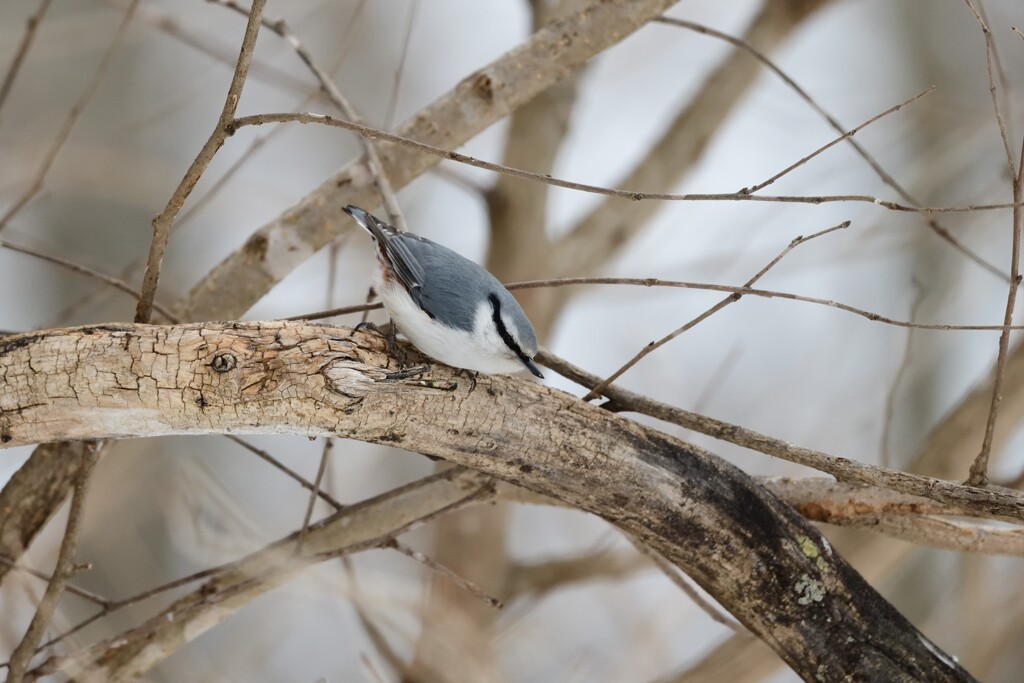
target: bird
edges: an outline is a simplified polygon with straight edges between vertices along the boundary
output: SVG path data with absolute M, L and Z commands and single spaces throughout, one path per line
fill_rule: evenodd
M 393 324 L 414 346 L 429 357 L 453 367 L 488 374 L 506 374 L 526 369 L 539 378 L 544 378 L 533 360 L 539 349 L 534 328 L 519 304 L 507 289 L 486 269 L 445 246 L 419 236 L 400 231 L 357 206 L 347 205 L 342 209 L 372 236 L 377 246 L 377 267 L 374 274 L 373 286 Z

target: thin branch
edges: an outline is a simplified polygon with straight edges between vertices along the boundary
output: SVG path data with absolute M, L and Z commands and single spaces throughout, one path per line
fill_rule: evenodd
M 679 110 L 646 152 L 618 182 L 616 186 L 666 192 L 672 191 L 705 153 L 733 109 L 739 106 L 762 75 L 761 65 L 739 49 L 733 49 L 713 70 L 707 73 L 694 96 Z M 661 207 L 653 202 L 636 204 L 607 196 L 591 209 L 555 242 L 557 253 L 552 261 L 559 269 L 551 275 L 568 276 L 594 275 L 623 244 L 639 233 Z M 807 0 L 799 2 L 760 2 L 758 11 L 743 31 L 743 42 L 760 46 L 764 50 L 777 50 L 805 21 L 830 3 L 826 0 Z M 554 295 L 560 305 L 568 298 L 568 291 Z
M 0 554 L 0 562 L 9 567 L 16 572 L 24 573 L 48 583 L 53 580 L 53 575 L 20 565 L 8 558 Z M 109 605 L 110 601 L 97 594 L 69 583 L 65 587 L 66 592 L 76 595 L 86 600 L 102 607 Z
M 100 443 L 88 443 L 83 451 L 82 468 L 74 486 L 68 519 L 53 575 L 25 634 L 11 655 L 7 683 L 21 683 L 38 644 L 53 615 L 62 594 L 69 580 L 78 570 L 74 562 L 80 534 L 84 507 L 92 474 L 99 457 Z
M 281 125 L 273 128 L 268 133 L 256 136 L 247 147 L 209 188 L 188 207 L 172 225 L 170 232 L 172 237 L 183 228 L 226 188 L 237 175 L 262 148 L 286 130 L 286 126 Z M 367 0 L 361 0 L 356 8 L 331 67 L 332 72 L 340 68 L 352 45 L 358 21 Z M 65 324 L 77 310 L 95 300 L 99 290 L 94 290 L 78 299 L 58 313 L 47 326 Z M 134 276 L 146 263 L 146 254 L 141 254 L 121 271 L 120 279 L 127 279 Z M 322 91 L 319 87 L 296 104 L 298 109 L 303 109 L 317 99 Z M 168 24 L 174 25 L 172 18 L 165 16 L 153 18 L 163 30 Z M 251 78 L 257 74 L 258 62 L 254 61 L 249 73 Z M 143 7 L 140 11 L 142 17 L 153 10 Z M 166 319 L 173 321 L 172 317 Z
M 666 287 L 705 291 L 725 292 L 740 296 L 747 295 L 770 299 L 777 298 L 830 307 L 865 318 L 871 321 L 902 328 L 941 331 L 990 331 L 1019 330 L 1024 329 L 1024 325 L 958 325 L 942 323 L 921 323 L 899 320 L 837 301 L 779 291 L 717 284 L 666 280 L 655 278 L 579 277 L 568 277 L 510 283 L 504 285 L 510 290 L 550 287 L 594 285 L 617 285 L 651 287 Z M 382 308 L 381 303 L 355 305 L 298 315 L 280 319 L 286 321 L 315 320 Z
M 344 96 L 328 74 L 318 66 L 313 57 L 290 29 L 284 19 L 272 20 L 264 18 L 262 24 L 286 41 L 318 80 L 321 88 L 346 119 L 361 124 L 362 119 Z M 407 226 L 398 204 L 393 188 L 383 168 L 378 151 L 371 140 L 363 136 L 358 136 L 359 142 L 367 158 L 367 165 L 379 190 L 390 223 L 405 233 Z M 234 0 L 206 0 L 215 4 L 219 4 L 243 14 L 249 13 Z M 226 125 L 228 119 L 221 119 Z
M 619 197 L 637 201 L 742 201 L 807 204 L 815 205 L 841 202 L 868 203 L 896 212 L 919 213 L 960 213 L 1012 209 L 1015 203 L 980 204 L 963 206 L 913 206 L 879 198 L 875 196 L 854 194 L 806 196 L 780 195 L 753 195 L 742 193 L 657 193 L 620 189 L 575 182 L 482 160 L 450 150 L 444 149 L 377 129 L 326 115 L 310 113 L 267 113 L 237 118 L 230 125 L 231 134 L 243 127 L 264 125 L 270 123 L 293 122 L 305 124 L 319 124 L 354 131 L 369 138 L 400 144 L 426 154 L 494 172 L 544 183 L 558 187 L 600 195 Z
M 376 310 L 383 308 L 383 304 L 379 302 L 374 303 L 367 303 L 329 309 L 312 313 L 296 315 L 281 319 L 288 321 L 313 320 L 317 320 L 350 314 L 366 312 Z
M 314 485 L 296 472 L 285 465 L 267 452 L 232 434 L 224 434 L 223 436 L 261 458 L 300 484 L 308 490 L 313 491 Z M 344 505 L 325 492 L 318 491 L 317 496 L 329 504 L 337 510 L 344 508 Z
M 885 467 L 891 467 L 890 446 L 892 428 L 896 411 L 896 395 L 910 366 L 910 357 L 915 331 L 911 329 L 906 336 L 901 360 L 891 386 L 887 394 L 882 435 L 880 441 L 880 464 Z M 917 317 L 919 309 L 925 298 L 925 291 L 915 276 L 912 280 L 915 294 L 909 312 L 909 319 L 912 323 Z
M 765 188 L 834 146 L 851 138 L 863 129 L 889 115 L 900 111 L 907 106 L 932 93 L 936 90 L 936 86 L 931 86 L 903 102 L 888 109 L 872 117 L 854 128 L 844 132 L 838 137 L 834 139 L 760 183 L 748 188 L 742 188 L 739 192 L 755 193 Z
M 53 0 L 42 0 L 36 12 L 28 18 L 21 42 L 16 52 L 0 87 L 0 108 L 1 110 L 18 74 L 22 63 L 28 52 L 34 39 L 39 26 Z
M 727 442 L 830 474 L 840 481 L 880 487 L 933 500 L 955 508 L 970 509 L 994 518 L 1017 522 L 1024 521 L 1024 495 L 1014 491 L 992 488 L 984 489 L 871 465 L 798 446 L 749 429 L 659 402 L 613 385 L 604 390 L 609 403 L 601 407 L 617 412 L 637 412 Z M 600 383 L 600 378 L 547 351 L 538 353 L 538 361 L 548 368 L 588 389 Z
M 391 129 L 399 98 L 400 91 L 413 30 L 419 9 L 419 0 L 413 0 L 410 4 L 406 19 L 406 23 L 400 56 L 395 73 L 386 113 L 382 125 L 382 129 Z
M 159 280 L 162 260 L 167 244 L 172 223 L 207 167 L 229 134 L 229 125 L 234 118 L 251 61 L 260 25 L 260 21 L 266 0 L 253 0 L 253 2 L 236 66 L 223 108 L 213 131 L 192 163 L 162 212 L 152 220 L 153 236 L 150 247 L 145 274 L 143 278 L 142 293 L 136 310 L 135 321 L 148 322 L 152 316 L 153 302 Z
M 656 341 L 648 344 L 623 365 L 590 391 L 582 400 L 587 401 L 591 400 L 602 394 L 603 390 L 648 355 L 726 307 L 740 300 L 740 295 L 734 294 L 723 299 L 716 304 L 667 335 Z M 800 236 L 792 240 L 779 254 L 744 283 L 743 287 L 749 288 L 759 280 L 795 248 L 811 240 L 849 227 L 850 222 L 846 221 L 835 226 L 820 231 L 808 236 Z
M 1015 205 L 1013 213 L 1013 229 L 1011 255 L 1011 284 L 1008 289 L 1007 301 L 1004 317 L 1004 329 L 1000 335 L 991 406 L 989 412 L 981 450 L 971 467 L 968 482 L 979 487 L 988 483 L 987 467 L 995 432 L 995 425 L 1002 396 L 1002 389 L 1009 349 L 1009 339 L 1018 288 L 1021 282 L 1020 267 L 1020 257 L 1022 226 L 1024 222 L 1024 212 L 1019 204 L 1024 196 L 1024 141 L 1022 141 L 1021 156 L 1013 186 L 1013 194 Z
M 999 103 L 999 95 L 995 77 L 996 50 L 992 33 L 987 23 L 971 0 L 963 0 L 973 15 L 981 30 L 985 41 L 986 51 L 986 62 L 989 91 L 995 118 L 1006 158 L 1007 166 L 1011 180 L 1017 175 L 1013 157 L 1013 150 Z
M 903 328 L 945 331 L 996 331 L 1024 329 L 1024 325 L 1007 326 L 1003 325 L 961 325 L 917 323 L 895 319 L 843 303 L 825 299 L 794 294 L 787 292 L 714 284 L 664 280 L 656 278 L 631 278 L 592 277 L 588 278 L 563 278 L 507 284 L 509 290 L 537 287 L 580 285 L 624 285 L 650 287 L 669 287 L 707 291 L 726 292 L 741 295 L 749 295 L 767 298 L 778 298 L 825 306 L 848 312 L 872 321 Z
M 747 42 L 703 25 L 675 18 L 659 17 L 656 21 L 684 28 L 717 38 L 745 50 L 784 82 L 837 132 L 843 134 L 844 128 L 840 122 L 820 105 L 809 93 L 765 55 Z M 924 215 L 927 226 L 940 237 L 973 262 L 1002 280 L 1008 281 L 1007 274 L 961 243 L 947 228 L 936 221 L 932 216 Z M 920 206 L 920 202 L 889 173 L 881 165 L 863 146 L 852 138 L 848 138 L 847 142 L 881 180 L 909 204 Z
M 139 0 L 132 0 L 125 11 L 122 20 L 112 41 L 91 80 L 70 110 L 61 128 L 55 137 L 27 190 L 10 206 L 0 219 L 0 233 L 6 228 L 10 220 L 21 211 L 42 188 L 47 175 L 80 116 L 91 100 L 112 63 L 115 54 L 123 42 Z
M 433 558 L 404 544 L 396 542 L 387 545 L 425 567 L 432 572 L 449 580 L 457 586 L 489 606 L 496 609 L 502 609 L 504 605 L 501 600 L 490 595 L 474 583 Z
M 35 257 L 74 272 L 94 279 L 116 288 L 136 300 L 140 300 L 140 294 L 123 281 L 69 260 L 42 252 L 33 248 L 14 244 L 5 240 L 0 240 L 0 247 Z M 171 322 L 178 322 L 169 309 L 154 301 L 153 307 Z
M 334 446 L 333 439 L 327 438 L 324 442 L 324 446 L 322 450 L 317 473 L 314 482 L 297 540 L 297 552 L 301 554 L 306 534 L 308 530 L 317 498 L 321 490 L 321 485 L 330 453 Z
M 661 572 L 708 616 L 714 621 L 741 635 L 752 637 L 754 636 L 740 624 L 726 616 L 720 609 L 702 596 L 689 582 L 677 568 L 660 554 L 630 534 L 624 534 L 638 552 L 652 561 Z
M 406 120 L 398 129 L 403 136 L 437 145 L 457 147 L 585 65 L 596 54 L 625 39 L 678 0 L 583 0 L 578 10 L 551 23 L 493 61 L 477 69 Z M 182 319 L 227 319 L 239 317 L 275 283 L 340 234 L 355 227 L 337 208 L 346 204 L 364 205 L 376 200 L 376 189 L 364 180 L 368 177 L 365 155 L 350 162 L 293 205 L 253 232 L 248 239 L 197 283 L 175 308 Z M 381 146 L 385 168 L 394 187 L 399 190 L 437 164 L 438 158 L 400 145 Z M 295 249 L 265 249 L 284 237 Z M 566 36 L 584 36 L 585 40 L 565 40 Z
M 137 594 L 118 600 L 110 601 L 100 610 L 80 622 L 68 630 L 54 637 L 40 646 L 37 653 L 62 641 L 79 632 L 96 621 L 124 608 L 143 602 L 159 595 L 202 579 L 226 572 L 239 565 L 242 560 L 236 560 L 215 566 L 207 568 L 151 588 Z
M 970 0 L 964 0 L 969 8 L 974 12 L 986 38 L 986 49 L 990 90 L 1001 136 L 1007 153 L 1007 161 L 1012 181 L 1013 210 L 1010 282 L 1004 316 L 1004 326 L 1012 325 L 1017 293 L 1021 282 L 1020 263 L 1021 238 L 1024 213 L 1020 204 L 1024 197 L 1024 139 L 1021 144 L 1020 158 L 1015 167 L 1005 126 L 1000 113 L 992 65 L 994 48 L 990 31 Z M 988 484 L 988 464 L 992 448 L 995 426 L 1002 397 L 1002 389 L 1009 349 L 1010 331 L 1008 327 L 1000 334 L 992 398 L 980 453 L 970 467 L 968 483 L 977 486 Z
M 234 69 L 237 62 L 237 49 L 226 43 L 221 31 L 204 31 L 196 25 L 183 26 L 179 19 L 183 14 L 176 4 L 165 5 L 169 11 L 160 11 L 158 3 L 148 2 L 141 5 L 136 15 L 136 20 L 140 25 L 161 33 L 180 43 L 200 55 L 213 61 L 216 65 Z M 307 80 L 296 76 L 288 70 L 254 57 L 249 73 L 249 77 L 268 86 L 277 92 L 302 95 L 306 93 L 310 85 Z M 105 4 L 115 7 L 122 7 L 126 0 L 104 0 Z

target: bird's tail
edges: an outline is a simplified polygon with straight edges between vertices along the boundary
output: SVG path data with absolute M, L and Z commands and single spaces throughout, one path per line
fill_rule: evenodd
M 373 215 L 358 207 L 353 205 L 347 205 L 342 209 L 350 216 L 376 240 L 379 244 L 385 244 L 387 241 L 386 237 L 389 232 L 394 233 L 395 229 L 378 219 Z

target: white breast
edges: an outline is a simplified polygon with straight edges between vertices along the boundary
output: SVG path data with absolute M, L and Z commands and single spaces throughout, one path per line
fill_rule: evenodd
M 491 320 L 491 310 L 487 301 L 482 301 L 476 312 L 473 332 L 460 330 L 444 325 L 427 315 L 409 295 L 402 285 L 393 281 L 385 281 L 378 266 L 374 279 L 374 287 L 392 321 L 417 349 L 434 359 L 451 366 L 492 374 L 500 374 L 516 372 L 526 369 L 514 354 L 502 341 Z

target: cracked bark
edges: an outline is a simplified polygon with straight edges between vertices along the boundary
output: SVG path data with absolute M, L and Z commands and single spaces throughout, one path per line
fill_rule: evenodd
M 579 70 L 592 56 L 622 40 L 673 4 L 675 0 L 610 1 L 593 0 L 568 16 L 542 30 L 494 62 L 467 77 L 449 91 L 415 115 L 398 130 L 401 135 L 454 149 L 559 81 Z M 173 309 L 180 320 L 229 319 L 238 318 L 290 272 L 352 224 L 341 219 L 339 207 L 348 203 L 372 205 L 377 195 L 363 158 L 346 166 L 273 221 L 255 231 L 245 243 L 210 272 Z M 66 444 L 44 451 L 39 448 L 0 493 L 0 554 L 15 562 L 69 493 L 74 477 L 52 462 L 67 458 Z M 396 191 L 439 162 L 437 158 L 392 145 L 380 145 L 381 161 Z M 0 582 L 10 568 L 0 562 Z M 35 497 L 34 491 L 48 489 L 47 498 Z M 19 512 L 21 522 L 5 513 L 11 510 Z M 37 508 L 25 502 L 34 499 Z
M 636 536 L 677 565 L 774 650 L 805 680 L 967 681 L 975 680 L 879 596 L 830 546 L 820 532 L 740 470 L 705 451 L 544 386 L 510 377 L 480 377 L 475 388 L 445 367 L 431 366 L 425 380 L 389 380 L 383 341 L 375 335 L 307 324 L 245 322 L 180 326 L 104 325 L 33 333 L 0 340 L 0 442 L 9 446 L 52 440 L 237 432 L 338 436 L 388 444 L 442 458 L 556 498 L 600 516 Z

